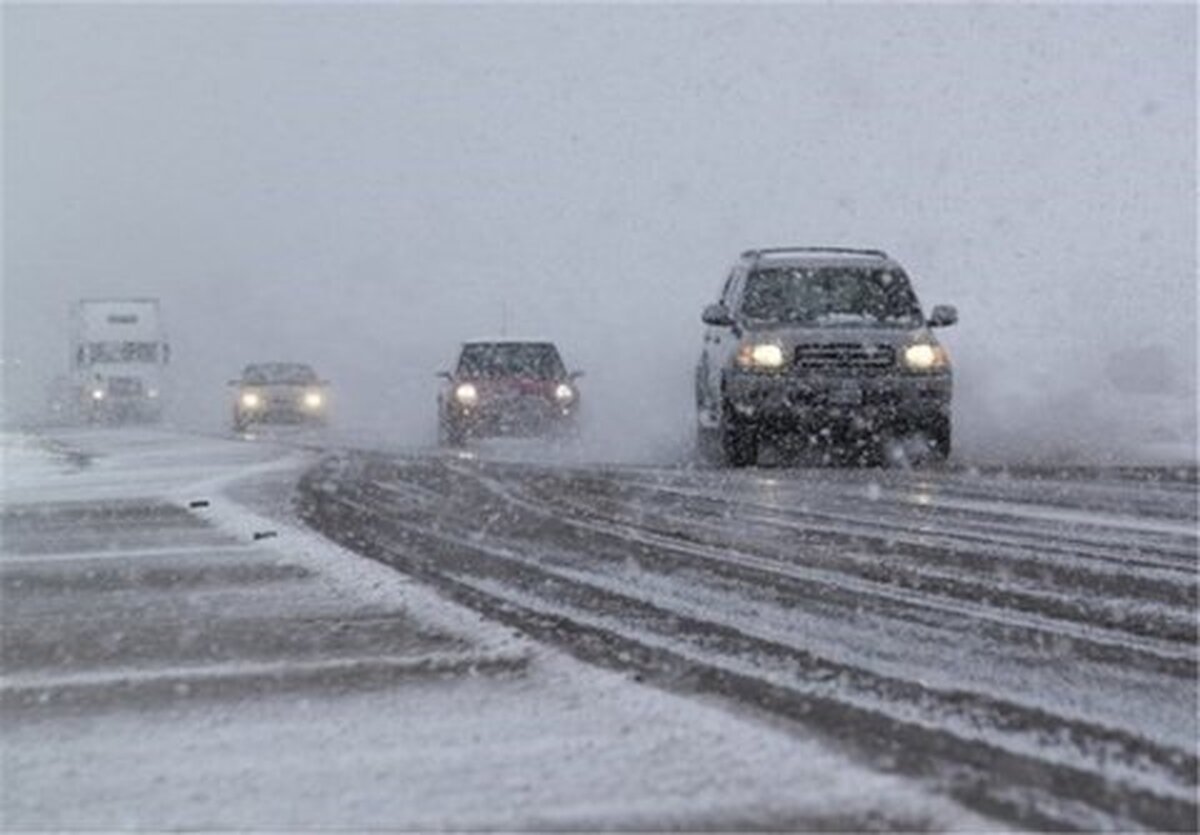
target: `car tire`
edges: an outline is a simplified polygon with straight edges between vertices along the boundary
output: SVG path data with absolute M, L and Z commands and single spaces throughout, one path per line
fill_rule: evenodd
M 933 461 L 944 462 L 950 457 L 952 442 L 951 422 L 948 416 L 943 416 L 930 424 L 926 429 L 926 434 L 929 440 L 931 457 Z
M 558 427 L 555 433 L 556 440 L 571 444 L 577 444 L 581 442 L 582 438 L 582 431 L 578 416 L 573 416 Z
M 453 423 L 447 422 L 439 422 L 439 441 L 441 446 L 455 448 L 463 446 L 465 442 L 465 433 L 462 428 Z
M 724 463 L 720 440 L 720 435 L 718 431 L 698 424 L 695 433 L 695 458 L 698 463 L 705 465 L 717 466 Z
M 924 450 L 917 463 L 934 467 L 947 461 L 950 456 L 950 421 L 949 416 L 944 415 L 920 425 L 917 429 L 924 442 Z
M 719 439 L 723 462 L 728 466 L 739 468 L 755 465 L 757 461 L 759 441 L 758 428 L 752 424 L 741 421 L 734 417 L 727 405 L 723 410 L 723 416 L 719 433 Z

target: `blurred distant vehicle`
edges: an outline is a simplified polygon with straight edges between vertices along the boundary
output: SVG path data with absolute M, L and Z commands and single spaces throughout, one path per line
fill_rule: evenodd
M 580 404 L 580 394 L 575 382 L 582 372 L 568 373 L 555 345 L 549 342 L 500 340 L 469 342 L 462 346 L 455 370 L 439 374 L 449 382 L 438 395 L 439 437 L 442 444 L 459 445 L 470 437 L 505 435 L 530 436 L 568 434 L 576 430 Z
M 230 381 L 230 385 L 236 387 L 236 395 L 233 407 L 233 429 L 241 432 L 253 424 L 308 424 L 325 425 L 328 414 L 328 383 L 320 379 L 314 370 L 306 364 L 283 362 L 270 362 L 247 365 L 240 379 Z
M 756 462 L 760 439 L 767 434 L 791 434 L 808 443 L 862 450 L 867 460 L 878 460 L 890 440 L 919 435 L 932 455 L 942 459 L 950 454 L 952 375 L 949 357 L 930 329 L 955 323 L 958 315 L 953 306 L 936 306 L 927 320 L 902 266 L 881 251 L 815 247 L 751 250 L 743 253 L 724 283 L 719 302 L 704 309 L 702 320 L 707 326 L 695 381 L 700 449 L 735 467 Z
M 112 298 L 108 299 L 84 299 L 73 303 L 70 313 L 70 372 L 65 392 L 61 386 L 52 395 L 52 407 L 57 406 L 61 414 L 72 419 L 93 422 L 121 422 L 133 420 L 159 420 L 162 414 L 170 350 L 162 320 L 159 301 L 151 298 Z

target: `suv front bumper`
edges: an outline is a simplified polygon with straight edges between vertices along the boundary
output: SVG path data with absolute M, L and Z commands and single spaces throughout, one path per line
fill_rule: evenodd
M 948 417 L 952 395 L 952 375 L 948 373 L 918 375 L 898 373 L 865 375 L 771 374 L 739 370 L 725 370 L 723 378 L 724 401 L 734 417 L 742 422 L 790 428 L 821 428 L 836 422 L 869 428 L 903 426 L 922 426 Z

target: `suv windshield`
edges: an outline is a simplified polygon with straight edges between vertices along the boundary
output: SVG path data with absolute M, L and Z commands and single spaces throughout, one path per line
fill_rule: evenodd
M 248 366 L 243 373 L 243 382 L 254 384 L 312 384 L 317 382 L 317 375 L 309 366 L 291 363 L 273 363 Z
M 913 326 L 922 324 L 919 306 L 904 274 L 894 269 L 871 269 L 839 266 L 829 267 L 808 267 L 797 266 L 756 270 L 747 279 L 740 312 L 747 318 L 779 322 L 801 322 L 818 326 L 873 326 L 881 324 Z
M 457 373 L 466 376 L 515 376 L 545 378 L 557 378 L 565 376 L 565 369 L 554 345 L 547 343 L 477 343 L 463 346 Z

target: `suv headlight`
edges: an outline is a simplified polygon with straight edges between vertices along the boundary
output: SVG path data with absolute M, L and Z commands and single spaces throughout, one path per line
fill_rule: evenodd
M 740 367 L 750 369 L 778 369 L 783 367 L 785 359 L 783 349 L 779 344 L 771 343 L 745 343 L 739 349 L 736 362 Z
M 908 346 L 904 351 L 904 365 L 908 370 L 918 372 L 930 372 L 945 369 L 949 363 L 948 355 L 942 346 L 929 343 L 918 343 Z
M 251 409 L 258 408 L 262 403 L 262 397 L 256 392 L 252 391 L 242 392 L 240 399 L 241 404 L 244 408 Z
M 475 386 L 470 383 L 463 383 L 456 387 L 454 391 L 454 395 L 457 402 L 464 406 L 473 406 L 478 402 L 479 398 L 478 392 Z
M 305 393 L 303 399 L 304 405 L 310 409 L 318 409 L 322 407 L 324 403 L 324 399 L 320 391 L 312 390 Z
M 561 404 L 566 404 L 571 402 L 575 397 L 575 393 L 572 387 L 566 383 L 562 383 L 557 386 L 554 391 L 554 398 Z

